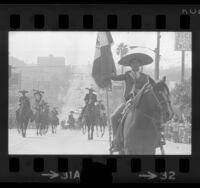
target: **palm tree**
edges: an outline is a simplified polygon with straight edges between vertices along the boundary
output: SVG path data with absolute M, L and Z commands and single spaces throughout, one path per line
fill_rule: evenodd
M 128 46 L 126 44 L 122 43 L 120 43 L 117 48 L 116 50 L 116 54 L 121 57 L 120 58 L 120 59 L 124 57 L 128 52 Z M 123 70 L 124 67 L 122 65 L 122 75 L 124 71 Z

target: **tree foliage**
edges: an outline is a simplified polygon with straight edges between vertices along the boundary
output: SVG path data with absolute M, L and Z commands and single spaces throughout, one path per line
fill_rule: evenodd
M 122 43 L 120 43 L 117 48 L 116 50 L 116 54 L 120 56 L 121 58 L 127 54 L 128 52 L 128 46 L 126 44 Z
M 177 84 L 176 85 L 174 89 L 173 89 L 171 93 L 172 97 L 172 99 L 173 103 L 182 115 L 183 113 L 185 117 L 190 119 L 191 117 L 191 78 L 188 78 L 190 79 L 184 81 L 184 82 Z

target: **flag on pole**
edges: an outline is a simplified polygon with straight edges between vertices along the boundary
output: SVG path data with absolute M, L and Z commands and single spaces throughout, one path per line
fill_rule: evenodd
M 116 73 L 116 69 L 113 58 L 111 50 L 111 45 L 113 44 L 113 40 L 110 32 L 98 32 L 96 44 L 95 58 L 94 59 L 92 71 L 92 76 L 94 79 L 98 87 L 103 88 L 109 87 L 111 86 L 111 82 L 110 75 L 111 77 L 112 73 Z

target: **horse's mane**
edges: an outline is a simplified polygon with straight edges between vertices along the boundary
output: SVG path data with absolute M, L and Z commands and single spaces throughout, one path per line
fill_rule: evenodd
M 166 89 L 169 96 L 170 92 L 169 89 L 167 85 L 164 81 L 160 80 L 156 81 L 155 80 L 155 85 L 154 86 L 159 89 L 162 90 Z

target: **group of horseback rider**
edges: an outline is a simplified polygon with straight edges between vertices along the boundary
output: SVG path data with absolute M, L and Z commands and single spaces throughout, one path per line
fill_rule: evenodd
M 91 110 L 96 110 L 96 113 L 99 118 L 107 117 L 106 116 L 105 107 L 102 100 L 97 100 L 97 96 L 94 92 L 96 91 L 91 87 L 92 88 L 85 88 L 90 92 L 86 94 L 84 99 L 85 103 L 85 105 L 82 110 L 79 118 L 82 119 L 85 112 L 89 113 L 91 111 L 85 109 L 87 108 Z
M 111 115 L 111 121 L 113 132 L 113 139 L 111 149 L 114 151 L 120 151 L 123 146 L 123 141 L 121 137 L 120 137 L 123 125 L 121 121 L 123 116 L 127 109 L 127 106 L 129 106 L 134 103 L 133 102 L 135 97 L 147 82 L 154 83 L 155 83 L 153 79 L 148 75 L 144 73 L 141 71 L 141 67 L 149 64 L 153 62 L 153 60 L 149 55 L 142 53 L 133 53 L 135 54 L 128 55 L 123 58 L 119 61 L 119 64 L 123 66 L 128 66 L 132 69 L 128 71 L 127 71 L 123 74 L 117 75 L 113 73 L 110 78 L 111 80 L 116 81 L 124 81 L 125 83 L 124 93 L 123 98 L 123 103 L 119 105 L 117 109 Z M 101 100 L 97 101 L 97 95 L 93 93 L 96 91 L 92 88 L 85 88 L 89 90 L 89 93 L 87 93 L 84 99 L 85 103 L 85 105 L 81 113 L 80 118 L 82 118 L 84 113 L 85 113 L 87 107 L 94 111 L 95 108 L 95 103 L 98 102 L 99 109 L 103 109 L 102 110 L 105 115 L 105 107 L 101 102 Z
M 74 128 L 75 126 L 75 119 L 73 115 L 74 113 L 74 111 L 70 111 L 70 115 L 69 113 L 67 123 L 69 127 L 70 128 Z
M 42 99 L 43 95 L 41 95 L 45 92 L 37 90 L 33 90 L 34 92 L 35 106 L 34 104 L 33 110 L 37 111 L 41 111 L 45 109 L 49 112 L 50 108 L 50 107 L 47 102 L 46 102 Z M 27 108 L 27 110 L 29 111 L 29 115 L 31 118 L 35 118 L 33 117 L 34 115 L 31 109 L 30 99 L 26 96 L 27 95 L 25 94 L 29 92 L 25 90 L 23 90 L 18 92 L 22 94 L 22 96 L 20 96 L 19 101 L 19 107 L 18 111 L 20 109 L 23 103 L 26 104 Z M 58 113 L 57 109 L 55 108 L 57 107 L 53 107 L 53 108 L 51 112 L 56 118 L 58 114 Z M 58 124 L 59 122 L 58 118 L 57 117 L 56 120 Z

